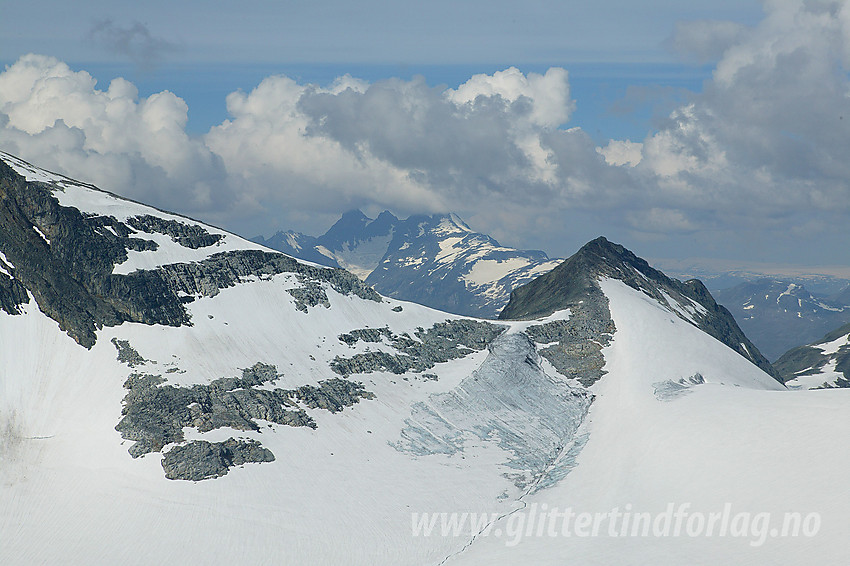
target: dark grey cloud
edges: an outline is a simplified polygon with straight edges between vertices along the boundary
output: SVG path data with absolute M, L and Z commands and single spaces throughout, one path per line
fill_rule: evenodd
M 136 21 L 129 26 L 123 27 L 117 24 L 111 18 L 105 18 L 94 22 L 86 35 L 86 40 L 112 53 L 126 57 L 142 68 L 149 70 L 160 64 L 168 56 L 180 50 L 178 45 L 161 37 L 155 36 L 146 24 Z
M 382 81 L 369 86 L 364 93 L 349 89 L 339 93 L 307 92 L 299 99 L 298 107 L 310 120 L 307 135 L 331 138 L 353 153 L 358 154 L 365 151 L 400 168 L 418 172 L 422 180 L 433 186 L 467 186 L 510 175 L 513 169 L 525 170 L 530 166 L 527 156 L 518 146 L 518 140 L 509 134 L 513 123 L 528 119 L 532 103 L 525 97 L 510 101 L 498 96 L 481 96 L 467 105 L 458 105 L 444 95 L 443 90 L 429 87 L 421 77 L 409 82 L 396 80 Z M 491 182 L 491 187 L 498 189 L 497 184 Z

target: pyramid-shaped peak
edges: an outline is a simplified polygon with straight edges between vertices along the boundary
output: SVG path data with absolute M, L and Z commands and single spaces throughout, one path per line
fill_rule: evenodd
M 607 302 L 599 282 L 603 279 L 615 279 L 653 299 L 679 317 L 689 322 L 734 349 L 771 375 L 777 375 L 768 362 L 742 332 L 729 312 L 717 303 L 702 283 L 696 279 L 684 282 L 669 278 L 620 244 L 612 243 L 602 236 L 587 243 L 577 252 L 553 270 L 514 290 L 509 302 L 500 315 L 500 319 L 533 319 L 547 316 L 561 310 L 586 309 L 589 304 L 601 313 L 607 310 Z
M 546 316 L 585 299 L 587 295 L 598 292 L 598 277 L 612 277 L 621 279 L 627 275 L 635 277 L 634 269 L 644 272 L 650 266 L 621 245 L 610 242 L 607 238 L 600 236 L 584 245 L 574 254 L 554 269 L 512 292 L 510 301 L 500 315 L 500 319 L 526 319 Z
M 334 240 L 345 241 L 352 238 L 352 236 L 362 230 L 372 220 L 357 208 L 344 213 L 338 221 L 324 234 L 323 238 L 330 240 Z
M 340 219 L 337 223 L 353 223 L 368 222 L 372 220 L 367 216 L 359 209 L 354 209 L 343 213 Z

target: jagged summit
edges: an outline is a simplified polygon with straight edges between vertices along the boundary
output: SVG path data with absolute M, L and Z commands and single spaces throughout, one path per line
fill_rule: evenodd
M 321 238 L 317 239 L 317 243 L 331 249 L 340 249 L 347 244 L 350 249 L 354 247 L 361 241 L 383 236 L 389 234 L 398 220 L 390 211 L 384 211 L 373 220 L 358 209 L 345 212 L 341 217 Z
M 474 231 L 455 213 L 412 215 L 402 221 L 387 210 L 371 220 L 359 210 L 346 212 L 324 235 L 317 237 L 291 232 L 280 232 L 267 240 L 258 236 L 254 241 L 299 258 L 335 267 L 342 267 L 356 274 L 383 295 L 403 300 L 408 300 L 460 315 L 494 319 L 507 302 L 510 290 L 557 266 L 561 260 L 550 258 L 540 250 L 520 250 L 504 246 L 488 235 Z
M 580 310 L 591 308 L 593 312 L 590 317 L 596 319 L 602 316 L 607 308 L 603 304 L 599 280 L 603 278 L 616 279 L 644 293 L 670 309 L 673 313 L 714 337 L 733 349 L 781 382 L 778 373 L 743 333 L 728 310 L 716 302 L 701 281 L 694 279 L 683 282 L 666 276 L 620 244 L 612 243 L 604 237 L 599 237 L 584 245 L 581 249 L 553 270 L 514 290 L 508 304 L 499 316 L 499 320 L 528 320 L 547 316 L 564 309 Z

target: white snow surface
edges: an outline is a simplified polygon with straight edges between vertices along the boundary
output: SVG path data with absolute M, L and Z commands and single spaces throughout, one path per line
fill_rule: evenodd
M 592 388 L 597 395 L 586 423 L 589 438 L 572 473 L 554 487 L 524 499 L 529 507 L 565 510 L 570 507 L 576 513 L 607 513 L 613 510 L 663 514 L 669 504 L 707 515 L 731 503 L 731 513 L 770 513 L 770 528 L 780 526 L 784 512 L 818 513 L 823 523 L 815 537 L 767 537 L 760 546 L 753 536 L 687 536 L 683 527 L 681 536 L 611 536 L 604 522 L 598 536 L 525 535 L 516 546 L 506 547 L 507 537 L 483 536 L 448 564 L 578 564 L 582 565 L 631 564 L 649 565 L 714 564 L 758 565 L 845 564 L 847 553 L 845 530 L 850 493 L 839 488 L 850 458 L 841 434 L 850 424 L 850 390 L 788 391 L 730 349 L 708 340 L 696 329 L 619 281 L 602 281 L 617 330 L 611 345 L 604 350 L 607 374 Z M 659 401 L 653 394 L 653 382 L 690 376 L 699 371 L 707 383 L 690 387 L 689 393 L 670 401 Z M 494 525 L 507 532 L 506 520 Z
M 844 335 L 834 340 L 829 342 L 813 345 L 813 347 L 822 350 L 824 355 L 833 355 L 837 353 L 842 346 L 846 346 L 850 340 L 850 335 Z
M 486 350 L 435 366 L 436 381 L 384 373 L 351 376 L 376 395 L 338 413 L 307 408 L 318 429 L 263 424 L 261 433 L 222 429 L 203 434 L 187 429 L 186 438 L 220 441 L 230 437 L 256 439 L 275 454 L 276 461 L 234 468 L 223 478 L 196 482 L 166 480 L 157 452 L 133 460 L 115 426 L 120 421 L 125 380 L 131 372 L 162 374 L 170 385 L 186 386 L 234 376 L 257 362 L 274 364 L 283 376 L 273 387 L 293 388 L 333 378 L 328 362 L 380 344 L 345 345 L 336 337 L 355 328 L 387 326 L 397 334 L 459 317 L 390 298 L 379 303 L 325 289 L 331 304 L 298 312 L 287 289 L 297 284 L 294 274 L 285 274 L 251 280 L 187 304 L 193 325 L 179 328 L 128 324 L 100 329 L 91 351 L 79 346 L 30 300 L 19 316 L 0 314 L 0 564 L 387 564 L 844 564 L 847 548 L 845 531 L 850 495 L 843 487 L 850 456 L 842 430 L 850 428 L 850 391 L 788 391 L 742 357 L 643 294 L 615 280 L 601 281 L 617 330 L 604 354 L 606 375 L 591 389 L 596 396 L 582 429 L 589 438 L 571 473 L 552 487 L 524 496 L 506 476 L 506 452 L 494 441 L 467 439 L 462 453 L 415 456 L 393 448 L 411 416 L 411 406 L 455 388 L 486 360 Z M 533 503 L 598 513 L 632 504 L 636 511 L 660 512 L 671 502 L 709 513 L 730 503 L 739 511 L 780 513 L 791 510 L 820 513 L 823 525 L 816 538 L 776 538 L 754 548 L 749 538 L 558 537 L 530 536 L 511 548 L 497 536 L 411 536 L 411 512 L 468 512 L 505 514 Z M 62 205 L 119 218 L 145 213 L 195 223 L 11 161 L 33 179 L 54 183 Z M 157 239 L 160 249 L 132 256 L 121 271 L 201 258 L 201 254 L 258 246 L 226 232 L 222 245 L 192 251 Z M 665 402 L 656 398 L 654 384 L 692 377 L 698 372 L 706 383 L 690 386 L 687 394 Z M 117 360 L 112 338 L 128 341 L 148 363 L 132 369 Z M 511 333 L 521 332 L 530 322 L 508 323 Z M 544 321 L 569 319 L 567 310 L 553 314 Z M 546 379 L 560 379 L 546 363 Z
M 474 446 L 458 457 L 413 458 L 392 448 L 413 403 L 455 386 L 484 360 L 486 351 L 435 368 L 440 381 L 408 381 L 392 374 L 371 374 L 360 377 L 377 398 L 363 401 L 337 414 L 309 409 L 318 429 L 278 426 L 254 433 L 221 429 L 205 435 L 187 434 L 188 439 L 256 438 L 276 455 L 276 462 L 246 465 L 219 479 L 196 483 L 165 480 L 158 453 L 133 460 L 126 451 L 129 446 L 114 429 L 121 417 L 124 379 L 133 371 L 163 374 L 173 386 L 207 383 L 219 377 L 236 376 L 258 361 L 275 364 L 283 376 L 274 386 L 292 388 L 334 377 L 327 364 L 336 355 L 353 353 L 336 335 L 354 328 L 388 326 L 398 333 L 453 317 L 417 305 L 390 301 L 380 304 L 328 291 L 332 308 L 312 307 L 308 316 L 295 310 L 286 288 L 289 276 L 285 275 L 239 285 L 188 305 L 195 326 L 177 328 L 131 324 L 101 330 L 91 352 L 79 346 L 30 303 L 25 316 L 0 315 L 0 354 L 5 361 L 0 374 L 0 509 L 0 563 L 147 564 L 154 554 L 158 563 L 238 563 L 388 564 L 432 562 L 458 548 L 462 541 L 410 537 L 410 509 L 444 508 L 458 502 L 495 511 L 508 506 L 496 497 L 513 486 L 503 475 L 504 452 L 495 445 Z M 145 359 L 157 361 L 131 370 L 117 361 L 111 337 L 129 341 Z M 390 309 L 401 303 L 405 311 L 397 313 Z
M 334 252 L 328 251 L 341 267 L 354 274 L 362 280 L 366 279 L 369 275 L 379 264 L 381 259 L 384 255 L 393 236 L 391 231 L 388 235 L 378 236 L 356 243 L 344 242 L 342 249 Z
M 133 371 L 163 373 L 173 385 L 206 383 L 259 361 L 275 364 L 284 376 L 275 386 L 289 388 L 329 378 L 327 361 L 352 351 L 335 337 L 350 328 L 388 325 L 395 333 L 454 317 L 398 300 L 378 304 L 328 291 L 332 308 L 312 307 L 308 316 L 294 310 L 286 293 L 289 276 L 284 274 L 230 288 L 188 304 L 195 326 L 175 328 L 130 324 L 102 330 L 92 351 L 81 348 L 30 303 L 25 316 L 0 315 L 0 353 L 3 357 L 0 461 L 1 563 L 148 564 L 153 554 L 158 562 L 284 564 L 438 564 L 451 555 L 447 564 L 561 564 L 565 555 L 575 564 L 797 564 L 814 556 L 821 565 L 843 556 L 843 521 L 850 496 L 828 486 L 840 485 L 846 460 L 839 435 L 823 433 L 850 425 L 848 392 L 789 392 L 740 356 L 640 293 L 617 281 L 602 281 L 618 332 L 605 352 L 607 374 L 593 389 L 597 397 L 585 427 L 590 436 L 573 472 L 555 486 L 523 498 L 503 476 L 504 453 L 494 444 L 477 443 L 459 455 L 414 457 L 392 449 L 413 403 L 454 387 L 485 359 L 484 351 L 434 368 L 440 381 L 405 381 L 391 373 L 359 376 L 376 396 L 336 414 L 313 410 L 317 430 L 279 426 L 257 434 L 223 429 L 202 435 L 187 430 L 187 439 L 256 438 L 276 454 L 276 462 L 244 465 L 222 478 L 195 483 L 164 479 L 157 453 L 133 461 L 115 427 L 121 416 L 122 384 L 130 370 L 118 362 L 110 337 L 128 340 L 150 363 Z M 498 537 L 479 537 L 464 550 L 471 537 L 411 537 L 411 512 L 480 512 L 506 514 L 526 503 L 594 512 L 629 504 L 639 511 L 661 512 L 669 502 L 689 502 L 694 510 L 715 511 L 730 501 L 738 509 L 779 513 L 788 509 L 820 512 L 824 523 L 814 552 L 811 539 L 772 539 L 755 549 L 746 538 L 526 537 L 514 548 Z M 666 403 L 653 396 L 653 383 L 697 374 L 706 378 L 686 396 Z M 570 312 L 561 310 L 544 321 L 566 319 Z

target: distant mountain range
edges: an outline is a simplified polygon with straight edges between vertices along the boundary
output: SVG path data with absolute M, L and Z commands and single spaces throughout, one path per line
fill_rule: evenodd
M 554 268 L 563 260 L 549 258 L 543 251 L 521 250 L 503 246 L 490 236 L 474 231 L 456 214 L 412 216 L 402 221 L 386 210 L 372 220 L 357 209 L 346 213 L 323 235 L 315 237 L 291 231 L 279 232 L 269 238 L 255 237 L 253 241 L 302 259 L 333 267 L 341 267 L 355 274 L 383 295 L 415 302 L 452 313 L 483 318 L 495 318 L 506 304 L 513 289 Z
M 742 283 L 727 289 L 713 291 L 717 301 L 729 309 L 742 329 L 768 359 L 775 360 L 789 349 L 815 341 L 828 332 L 850 321 L 850 298 L 845 291 L 831 297 L 818 297 L 797 282 L 765 278 L 755 281 Z

